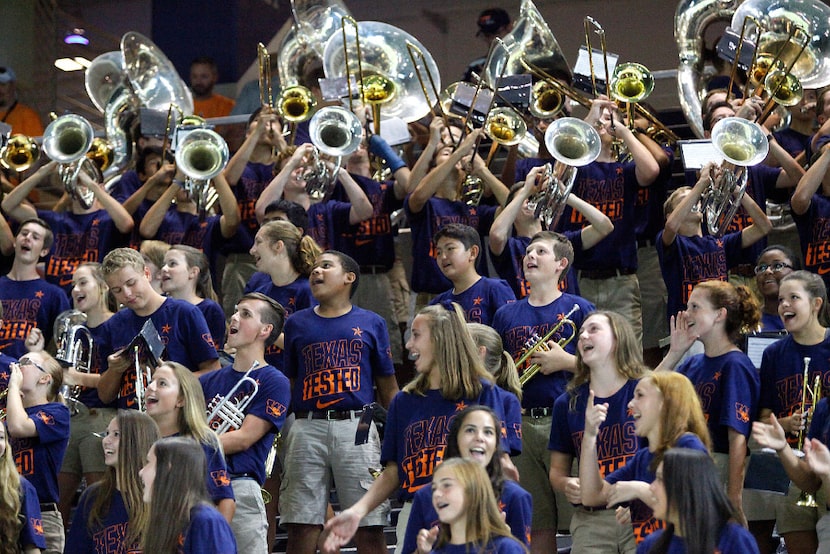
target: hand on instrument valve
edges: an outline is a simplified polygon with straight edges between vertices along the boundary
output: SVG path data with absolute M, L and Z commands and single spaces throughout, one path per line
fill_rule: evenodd
M 610 120 L 605 112 L 618 112 L 617 104 L 604 95 L 599 95 L 596 99 L 592 100 L 590 109 L 588 114 L 583 120 L 599 129 L 603 128 L 610 124 Z M 619 115 L 616 120 L 619 121 Z
M 531 364 L 539 364 L 541 373 L 546 375 L 572 367 L 573 361 L 573 356 L 567 352 L 555 341 L 550 340 L 546 344 L 548 350 L 544 352 L 541 348 L 535 351 L 529 358 Z
M 783 450 L 788 447 L 785 431 L 776 418 L 774 414 L 770 414 L 770 424 L 768 424 L 758 421 L 754 422 L 752 426 L 752 438 L 763 447 L 770 448 L 778 452 Z

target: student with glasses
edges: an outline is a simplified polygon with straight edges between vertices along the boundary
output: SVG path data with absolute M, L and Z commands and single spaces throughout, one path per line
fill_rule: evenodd
M 796 270 L 801 269 L 801 260 L 786 246 L 776 244 L 769 246 L 762 251 L 758 258 L 754 271 L 757 286 L 763 300 L 762 309 L 761 332 L 768 332 L 784 330 L 783 322 L 778 312 L 779 297 L 779 285 L 782 278 Z
M 63 381 L 63 370 L 59 363 L 46 352 L 30 352 L 11 365 L 11 374 L 9 379 L 6 422 L 12 450 L 15 456 L 18 472 L 32 483 L 37 493 L 42 514 L 42 524 L 47 546 L 45 553 L 62 553 L 64 549 L 64 525 L 57 503 L 59 497 L 58 476 L 70 435 L 70 410 L 61 402 L 59 391 Z

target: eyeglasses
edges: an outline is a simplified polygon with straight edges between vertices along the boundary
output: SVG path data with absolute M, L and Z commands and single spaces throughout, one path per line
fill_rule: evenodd
M 30 359 L 23 357 L 25 358 L 20 358 L 18 362 L 18 365 L 23 366 L 30 365 L 28 366 L 33 366 L 40 370 L 42 372 L 47 373 L 47 371 L 40 365 L 36 363 Z
M 765 272 L 769 269 L 776 273 L 780 272 L 786 268 L 789 269 L 793 269 L 792 265 L 782 262 L 777 262 L 773 264 L 761 264 L 757 265 L 754 269 L 755 275 L 761 274 Z

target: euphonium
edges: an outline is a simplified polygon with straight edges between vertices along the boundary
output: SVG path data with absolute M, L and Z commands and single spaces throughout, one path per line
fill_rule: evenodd
M 55 359 L 64 366 L 74 367 L 77 372 L 90 373 L 92 368 L 93 354 L 93 338 L 88 328 L 83 325 L 86 320 L 86 315 L 76 310 L 69 310 L 59 315 L 55 323 L 55 333 L 57 349 Z M 61 392 L 72 410 L 77 414 L 77 404 L 82 389 L 81 385 L 63 385 Z
M 572 332 L 569 337 L 560 339 L 558 345 L 563 348 L 571 342 L 577 335 L 577 328 L 575 323 L 570 319 L 573 314 L 580 310 L 579 305 L 574 304 L 573 308 L 552 328 L 541 338 L 536 335 L 530 339 L 526 345 L 526 349 L 522 355 L 515 361 L 517 368 L 523 363 L 534 353 L 538 351 L 548 351 L 547 342 L 565 325 L 571 326 Z M 540 371 L 541 367 L 539 364 L 533 364 L 526 369 L 520 377 L 519 380 L 522 387 Z
M 254 361 L 249 369 L 231 390 L 223 397 L 218 395 L 211 400 L 207 410 L 207 418 L 209 425 L 213 431 L 220 435 L 230 430 L 238 430 L 242 425 L 245 415 L 244 411 L 258 392 L 258 382 L 250 376 L 250 373 L 259 366 L 259 361 Z M 244 384 L 249 388 L 239 399 L 235 398 L 236 394 Z
M 807 414 L 805 423 L 799 434 L 797 450 L 803 452 L 804 443 L 814 411 L 815 407 L 821 396 L 821 375 L 817 373 L 812 387 L 810 387 L 809 378 L 809 371 L 810 357 L 804 357 L 804 363 L 802 393 L 801 413 L 803 418 L 805 413 Z M 799 506 L 817 508 L 817 503 L 814 496 L 806 491 L 802 491 L 796 503 Z M 811 406 L 808 411 L 807 405 L 808 399 Z
M 0 165 L 6 168 L 19 172 L 23 172 L 36 163 L 40 155 L 40 148 L 34 140 L 26 135 L 17 134 L 12 136 L 0 151 Z
M 209 200 L 211 196 L 210 180 L 218 175 L 228 163 L 229 153 L 227 143 L 217 132 L 204 128 L 198 128 L 189 132 L 177 147 L 176 154 L 176 163 L 178 167 L 187 177 L 185 188 L 196 204 L 200 217 L 204 214 L 209 207 Z
M 314 199 L 319 199 L 325 197 L 333 186 L 336 175 L 336 170 L 340 165 L 341 158 L 350 155 L 358 149 L 362 136 L 362 128 L 360 121 L 354 113 L 340 106 L 329 106 L 318 110 L 311 119 L 309 126 L 309 132 L 311 143 L 315 146 L 314 161 L 304 173 L 303 178 L 306 182 L 306 192 Z M 334 164 L 335 172 L 330 170 L 319 154 L 327 155 L 337 159 Z
M 548 228 L 554 227 L 564 211 L 567 199 L 575 181 L 577 168 L 591 163 L 599 156 L 601 149 L 601 140 L 597 131 L 593 126 L 580 119 L 567 117 L 558 119 L 549 125 L 545 133 L 545 143 L 548 150 L 557 161 L 554 165 L 548 164 L 542 181 L 543 189 L 528 200 L 528 208 L 534 211 L 535 216 L 543 221 Z
M 746 168 L 762 162 L 767 156 L 769 149 L 766 133 L 759 125 L 737 117 L 728 117 L 717 122 L 713 128 L 711 135 L 713 147 L 724 158 L 719 177 L 710 177 L 710 184 L 702 198 L 702 212 L 709 234 L 719 236 L 723 234 L 739 209 L 741 200 L 747 186 L 748 174 Z
M 91 162 L 86 155 L 92 145 L 94 137 L 93 129 L 89 121 L 82 117 L 74 114 L 67 114 L 56 119 L 50 123 L 44 131 L 43 140 L 43 150 L 49 158 L 60 163 L 59 174 L 66 191 L 80 202 L 84 209 L 90 209 L 94 200 L 94 196 L 90 190 L 85 187 L 78 187 L 78 179 L 82 170 L 92 179 L 99 182 L 103 179 L 98 175 L 99 171 L 90 166 Z

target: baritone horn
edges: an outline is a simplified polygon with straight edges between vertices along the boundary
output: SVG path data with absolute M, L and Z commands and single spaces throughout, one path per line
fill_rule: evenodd
M 177 146 L 176 153 L 176 165 L 186 176 L 185 187 L 190 197 L 196 204 L 200 219 L 211 208 L 211 200 L 216 197 L 215 191 L 210 184 L 210 180 L 217 176 L 227 164 L 229 159 L 229 150 L 226 142 L 219 134 L 212 130 L 205 128 L 198 128 L 189 132 Z
M 546 164 L 545 172 L 542 181 L 543 189 L 528 200 L 528 208 L 534 211 L 535 217 L 539 219 L 549 228 L 555 227 L 564 210 L 569 195 L 576 179 L 578 168 L 591 163 L 598 157 L 601 151 L 601 140 L 597 131 L 594 127 L 581 119 L 566 117 L 554 121 L 545 131 L 545 144 L 548 150 L 556 160 L 555 164 Z
M 719 237 L 724 233 L 737 212 L 746 189 L 748 178 L 747 168 L 761 163 L 767 156 L 769 149 L 769 144 L 766 138 L 766 132 L 757 124 L 738 117 L 729 117 L 718 121 L 712 129 L 711 136 L 713 147 L 724 159 L 718 176 L 710 176 L 710 183 L 702 198 L 702 212 L 709 234 Z
M 55 322 L 55 333 L 57 349 L 55 358 L 62 366 L 73 367 L 78 373 L 90 373 L 92 369 L 94 340 L 89 330 L 84 324 L 87 319 L 86 314 L 77 310 L 68 310 L 59 315 Z M 60 390 L 74 414 L 78 412 L 77 405 L 82 389 L 81 385 L 63 385 Z
M 91 159 L 87 158 L 87 154 L 93 144 L 94 132 L 90 122 L 81 116 L 73 114 L 67 114 L 54 119 L 44 131 L 42 147 L 44 152 L 50 159 L 59 162 L 59 174 L 62 182 L 68 194 L 79 201 L 84 209 L 89 209 L 94 201 L 94 195 L 90 189 L 78 185 L 78 180 L 82 171 L 93 181 L 99 182 L 103 180 L 100 170 Z
M 310 197 L 316 200 L 325 197 L 334 185 L 337 169 L 340 165 L 342 158 L 355 152 L 359 147 L 362 137 L 362 128 L 359 118 L 352 112 L 342 106 L 328 106 L 317 111 L 311 119 L 309 126 L 309 132 L 311 143 L 315 146 L 312 163 L 303 174 L 303 178 L 306 182 L 306 190 Z M 321 158 L 321 154 L 335 158 L 334 169 L 330 170 L 325 161 Z
M 218 436 L 230 430 L 237 430 L 241 428 L 245 415 L 244 411 L 256 395 L 259 387 L 257 382 L 254 378 L 250 377 L 250 373 L 259 366 L 259 362 L 255 360 L 249 369 L 231 390 L 223 397 L 217 394 L 207 407 L 207 419 L 210 427 Z M 237 393 L 242 393 L 240 397 L 236 399 Z M 241 388 L 247 386 L 247 390 Z
M 573 330 L 570 336 L 559 340 L 558 345 L 563 348 L 569 344 L 577 335 L 577 328 L 575 322 L 570 318 L 581 309 L 578 304 L 574 304 L 573 308 L 552 328 L 541 338 L 534 334 L 527 342 L 525 351 L 520 358 L 517 359 L 515 363 L 517 367 L 524 363 L 532 354 L 538 351 L 547 351 L 551 349 L 546 344 L 563 326 L 568 325 Z M 541 368 L 540 364 L 532 364 L 523 373 L 519 379 L 521 386 L 524 387 L 526 383 L 538 374 Z

